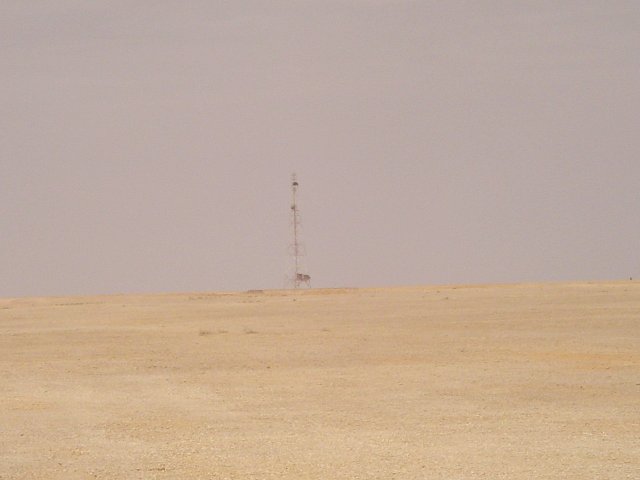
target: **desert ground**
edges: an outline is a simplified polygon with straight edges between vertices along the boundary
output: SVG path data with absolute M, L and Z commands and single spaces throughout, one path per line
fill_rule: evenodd
M 466 286 L 437 286 L 381 289 L 318 289 L 291 291 L 0 299 L 0 479 L 512 479 L 640 479 L 640 282 L 619 282 Z

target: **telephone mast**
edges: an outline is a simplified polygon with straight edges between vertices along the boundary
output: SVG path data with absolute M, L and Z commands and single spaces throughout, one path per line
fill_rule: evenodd
M 302 257 L 305 255 L 305 249 L 303 244 L 300 240 L 300 232 L 301 222 L 300 213 L 297 204 L 297 190 L 299 186 L 295 172 L 292 176 L 292 202 L 291 206 L 292 218 L 293 242 L 290 247 L 290 251 L 293 258 L 294 270 L 292 280 L 293 288 L 297 289 L 304 285 L 310 288 L 310 276 L 304 272 Z

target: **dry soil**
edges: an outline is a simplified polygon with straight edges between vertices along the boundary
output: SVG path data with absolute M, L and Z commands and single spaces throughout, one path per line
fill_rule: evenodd
M 0 299 L 0 479 L 477 479 L 640 479 L 640 283 L 630 282 L 280 291 L 132 296 Z

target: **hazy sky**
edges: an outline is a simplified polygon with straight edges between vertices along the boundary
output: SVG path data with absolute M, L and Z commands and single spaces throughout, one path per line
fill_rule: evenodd
M 2 0 L 0 8 L 0 296 L 136 292 L 232 290 L 282 287 L 288 267 L 290 173 L 298 172 L 308 269 L 315 287 L 640 278 L 640 1 L 537 1 L 265 0 L 261 1 L 165 0 Z

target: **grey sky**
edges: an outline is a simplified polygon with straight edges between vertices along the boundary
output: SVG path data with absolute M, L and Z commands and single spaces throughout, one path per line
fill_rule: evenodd
M 297 171 L 308 264 L 314 287 L 626 278 L 640 275 L 640 1 L 338 1 L 157 1 L 5 0 L 0 3 L 0 296 L 280 288 L 288 267 L 290 173 Z

